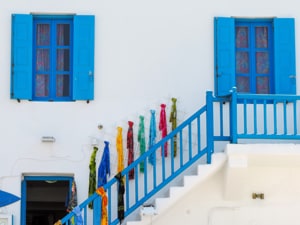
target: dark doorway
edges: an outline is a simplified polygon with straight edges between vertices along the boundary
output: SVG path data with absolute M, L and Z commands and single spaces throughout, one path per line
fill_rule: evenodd
M 24 202 L 22 204 L 22 212 L 27 214 L 22 217 L 22 224 L 27 225 L 53 225 L 57 221 L 62 218 L 66 215 L 67 203 L 68 197 L 70 193 L 70 189 L 73 178 L 62 179 L 61 177 L 27 177 L 24 181 L 22 193 L 24 193 L 26 198 L 22 198 Z M 26 217 L 26 223 L 24 220 Z

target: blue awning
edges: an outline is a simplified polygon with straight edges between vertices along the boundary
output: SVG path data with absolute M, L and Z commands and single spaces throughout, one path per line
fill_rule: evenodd
M 0 207 L 2 207 L 13 203 L 19 200 L 20 200 L 20 198 L 10 193 L 3 191 L 0 190 Z

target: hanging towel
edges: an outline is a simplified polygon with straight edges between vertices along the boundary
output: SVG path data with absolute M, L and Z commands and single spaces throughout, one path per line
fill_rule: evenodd
M 100 225 L 108 225 L 108 214 L 107 209 L 108 199 L 105 191 L 103 187 L 101 187 L 96 190 L 96 193 L 101 196 L 102 200 L 102 206 L 101 208 L 102 212 L 101 210 L 102 215 L 101 216 L 101 220 Z
M 151 116 L 150 123 L 149 140 L 149 149 L 155 144 L 156 140 L 156 123 L 155 114 L 155 110 L 150 110 Z M 153 166 L 155 162 L 155 154 L 156 156 L 155 152 L 153 153 L 149 156 L 149 161 Z
M 93 152 L 90 159 L 89 170 L 90 168 L 89 181 L 89 196 L 90 196 L 95 193 L 96 187 L 96 156 L 98 149 L 98 147 L 94 146 L 93 148 Z M 89 208 L 92 209 L 93 207 L 92 201 L 90 204 L 89 202 Z
M 123 127 L 117 127 L 117 134 L 116 143 L 117 153 L 118 159 L 117 172 L 121 172 L 124 168 L 124 162 L 123 145 L 122 128 Z
M 125 187 L 124 178 L 121 174 L 120 172 L 114 177 L 117 179 L 118 183 L 118 218 L 121 224 L 124 218 L 124 199 Z
M 107 176 L 110 175 L 110 156 L 109 147 L 109 143 L 108 141 L 104 141 L 105 145 L 104 150 L 102 156 L 102 157 L 98 170 L 98 188 L 102 186 L 107 183 Z
M 176 98 L 172 98 L 171 100 L 172 102 L 171 111 L 169 121 L 172 125 L 172 132 L 177 126 L 177 110 L 176 103 L 177 99 Z M 177 154 L 177 135 L 174 135 L 173 139 L 174 153 L 173 152 L 174 156 L 175 158 Z
M 166 112 L 165 110 L 166 106 L 165 104 L 161 104 L 160 119 L 159 125 L 159 129 L 161 132 L 161 137 L 164 138 L 167 134 L 167 127 Z M 163 153 L 166 158 L 168 154 L 168 144 L 169 143 L 165 142 L 164 147 L 162 150 L 161 154 L 163 155 Z
M 145 142 L 145 138 L 144 121 L 144 116 L 139 116 L 140 121 L 139 123 L 138 138 L 140 153 L 140 155 L 143 155 L 145 152 L 146 146 Z M 142 161 L 139 166 L 140 166 L 140 172 L 144 172 L 144 161 Z
M 73 209 L 73 213 L 74 212 L 76 217 L 75 220 L 75 224 L 78 225 L 83 225 L 83 219 L 81 213 L 80 207 L 78 206 L 77 206 Z
M 131 121 L 128 121 L 128 126 L 129 124 L 127 135 L 127 141 L 128 157 L 128 167 L 134 160 L 134 146 L 133 129 L 133 124 L 135 124 Z M 129 172 L 129 179 L 134 179 L 134 169 L 131 169 Z
M 69 202 L 68 203 L 67 212 L 71 212 L 77 205 L 78 204 L 77 199 L 77 190 L 75 181 L 73 180 L 71 189 L 70 194 Z

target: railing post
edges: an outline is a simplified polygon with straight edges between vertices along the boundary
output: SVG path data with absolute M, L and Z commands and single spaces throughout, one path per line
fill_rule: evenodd
M 211 162 L 211 155 L 214 151 L 214 140 L 213 136 L 214 132 L 213 130 L 214 126 L 213 113 L 213 98 L 212 91 L 207 91 L 206 94 L 206 122 L 207 148 L 208 149 L 207 156 L 207 163 L 210 164 Z
M 230 109 L 230 129 L 231 143 L 237 143 L 237 94 L 236 87 L 233 87 L 231 96 Z

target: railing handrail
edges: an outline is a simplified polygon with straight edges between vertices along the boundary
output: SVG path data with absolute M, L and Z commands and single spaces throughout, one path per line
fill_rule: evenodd
M 285 139 L 300 139 L 299 126 L 297 123 L 297 102 L 300 101 L 300 96 L 276 94 L 277 95 L 262 94 L 258 95 L 252 94 L 237 93 L 234 88 L 230 96 L 220 97 L 213 96 L 212 92 L 208 91 L 206 95 L 206 104 L 172 131 L 165 137 L 152 146 L 121 172 L 124 177 L 127 190 L 130 184 L 135 193 L 133 205 L 130 201 L 130 195 L 133 193 L 127 193 L 125 200 L 125 218 L 150 198 L 201 157 L 206 156 L 207 163 L 210 163 L 211 155 L 214 151 L 214 141 L 229 141 L 233 143 L 237 143 L 239 139 L 272 139 L 276 138 Z M 144 189 L 142 194 L 139 189 L 139 179 L 137 170 L 140 164 L 144 163 L 149 166 L 147 162 L 152 155 L 156 155 L 159 150 L 163 151 L 165 143 L 169 143 L 171 151 L 167 162 L 165 156 L 161 155 L 161 164 L 157 165 L 156 163 L 145 172 L 143 176 L 144 180 Z M 94 211 L 99 211 L 94 216 L 99 214 L 101 210 L 101 197 L 96 192 L 79 205 L 80 209 L 84 210 L 84 217 L 87 221 L 87 207 L 90 202 L 96 202 Z M 107 191 L 109 199 L 113 198 L 113 193 L 112 188 L 118 184 L 118 180 L 114 176 L 103 187 Z M 108 206 L 109 216 L 109 224 L 113 225 L 119 223 L 118 217 L 111 217 L 111 203 L 110 201 Z M 73 211 L 62 219 L 61 222 L 68 225 L 70 220 L 74 215 Z M 178 142 L 178 146 L 179 152 L 177 158 L 173 157 L 175 138 Z M 219 123 L 215 124 L 215 104 L 219 104 L 218 119 Z M 128 175 L 131 170 L 135 170 L 135 180 L 132 182 L 129 181 Z M 183 148 L 187 148 L 187 162 L 184 161 Z M 205 132 L 206 139 L 204 144 L 201 138 L 202 132 Z M 158 184 L 156 175 L 159 171 L 162 175 Z M 206 122 L 204 126 L 201 122 L 202 116 L 206 116 Z M 99 224 L 100 218 L 94 219 L 92 224 Z M 282 124 L 277 124 L 278 115 L 282 116 L 281 120 Z M 153 180 L 152 187 L 148 189 L 149 181 Z M 271 113 L 274 118 L 271 118 L 273 124 L 269 124 Z M 249 118 L 252 118 L 253 123 L 249 125 Z M 288 121 L 287 114 L 293 115 Z M 262 123 L 257 124 L 257 120 L 262 120 Z M 196 133 L 196 140 L 191 136 Z M 273 125 L 273 132 L 269 132 Z M 228 126 L 224 126 L 225 122 L 227 122 Z M 228 119 L 224 118 L 227 114 Z M 169 170 L 165 169 L 169 166 Z
M 232 131 L 231 135 L 233 143 L 237 143 L 238 139 L 271 139 L 294 140 L 300 139 L 300 132 L 299 134 L 300 127 L 298 123 L 298 114 L 297 103 L 300 103 L 300 96 L 296 95 L 282 94 L 252 94 L 238 93 L 233 89 L 231 100 L 231 114 L 236 114 L 236 116 L 232 118 Z
M 181 149 L 180 154 L 181 154 L 183 146 L 183 130 L 187 128 L 187 132 L 191 132 L 192 128 L 191 123 L 195 120 L 199 119 L 201 115 L 206 113 L 207 108 L 204 106 L 170 132 L 164 138 L 160 140 L 148 149 L 144 154 L 140 156 L 128 166 L 121 171 L 121 173 L 126 179 L 125 183 L 128 185 L 129 181 L 127 177 L 129 172 L 133 169 L 137 170 L 138 166 L 142 163 L 148 160 L 151 155 L 156 154 L 159 150 L 164 148 L 164 144 L 168 142 L 171 148 L 170 157 L 171 164 L 176 164 L 173 156 L 174 150 L 174 146 L 173 142 L 174 138 L 178 138 L 178 149 Z M 182 156 L 178 154 L 179 160 L 179 169 L 175 169 L 175 165 L 171 165 L 170 174 L 172 175 L 162 175 L 166 177 L 157 184 L 153 184 L 154 188 L 150 190 L 142 197 L 137 200 L 135 204 L 128 205 L 125 211 L 125 217 L 127 216 L 135 210 L 144 202 L 149 199 L 161 189 L 168 183 L 172 181 L 178 174 L 183 172 L 187 168 L 194 162 L 206 154 L 208 160 L 213 151 L 212 149 L 208 150 L 206 146 L 198 147 L 200 150 L 195 156 L 193 152 L 192 154 L 193 148 L 190 146 L 188 146 L 190 152 L 189 155 L 190 159 L 186 162 L 183 161 Z M 79 206 L 81 210 L 84 210 L 84 217 L 87 218 L 87 208 L 89 203 L 95 201 L 101 201 L 101 196 L 95 193 L 82 202 Z M 113 177 L 102 187 L 107 191 L 109 200 L 112 194 L 110 189 L 118 183 L 117 178 Z M 74 212 L 70 212 L 70 213 L 60 220 L 62 224 L 69 224 L 69 220 L 75 215 Z M 113 218 L 109 217 L 109 224 L 115 224 L 119 223 L 118 218 Z M 99 204 L 94 204 L 94 210 L 99 211 Z M 162 166 L 166 166 L 165 157 L 162 157 Z M 156 176 L 153 172 L 152 180 Z M 159 172 L 165 173 L 163 169 Z M 125 199 L 127 201 L 127 205 L 130 200 Z M 93 224 L 98 224 L 94 220 Z M 159 169 L 154 166 L 153 168 Z

